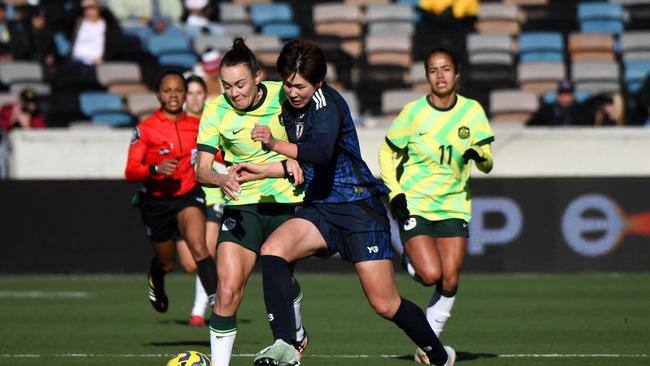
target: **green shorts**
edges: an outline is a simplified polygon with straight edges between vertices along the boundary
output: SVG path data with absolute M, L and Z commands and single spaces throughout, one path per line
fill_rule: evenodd
M 400 238 L 403 244 L 405 243 L 410 239 L 418 235 L 426 235 L 434 238 L 443 237 L 469 237 L 468 223 L 461 219 L 448 219 L 436 221 L 431 221 L 419 216 L 411 216 L 404 224 L 399 226 Z
M 233 242 L 251 250 L 259 255 L 261 246 L 274 230 L 278 228 L 280 225 L 294 216 L 296 205 L 292 204 L 268 203 L 261 203 L 259 204 L 235 205 L 225 206 L 222 218 L 219 236 L 218 240 L 218 244 L 224 242 Z
M 224 205 L 221 203 L 217 203 L 215 204 L 206 204 L 206 218 L 208 221 L 217 222 L 217 223 L 221 222 L 222 214 L 223 216 Z

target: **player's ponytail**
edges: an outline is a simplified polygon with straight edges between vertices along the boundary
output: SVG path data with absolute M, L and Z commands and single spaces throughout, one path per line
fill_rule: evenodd
M 246 44 L 243 38 L 238 37 L 234 39 L 232 47 L 223 57 L 220 63 L 221 67 L 226 66 L 230 67 L 242 64 L 245 64 L 251 71 L 254 76 L 260 69 L 259 64 L 254 54 Z
M 283 80 L 288 80 L 293 74 L 299 74 L 312 85 L 316 85 L 320 82 L 324 80 L 327 72 L 326 58 L 322 49 L 312 43 L 302 40 L 291 40 L 282 49 L 276 63 L 277 70 Z

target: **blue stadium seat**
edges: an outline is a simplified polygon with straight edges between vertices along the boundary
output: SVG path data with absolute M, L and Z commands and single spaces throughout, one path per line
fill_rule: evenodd
M 94 124 L 102 124 L 116 127 L 123 126 L 127 126 L 131 125 L 132 121 L 132 116 L 127 113 L 123 112 L 110 112 L 106 113 L 97 113 L 92 116 L 91 121 Z
M 98 113 L 115 112 L 121 112 L 124 110 L 121 96 L 105 92 L 83 92 L 79 94 L 79 105 L 82 112 L 87 116 L 91 117 Z
M 278 23 L 285 23 L 293 21 L 293 11 L 289 4 L 283 3 L 270 3 L 268 4 L 250 4 L 249 10 L 251 21 L 255 26 L 261 27 L 267 24 Z
M 300 37 L 301 33 L 300 28 L 297 24 L 293 23 L 284 23 L 282 24 L 269 24 L 262 26 L 261 31 L 262 34 L 272 35 L 277 36 L 284 39 L 289 39 L 296 38 Z
M 582 32 L 590 32 L 614 34 L 619 34 L 623 32 L 624 28 L 623 22 L 624 18 L 623 7 L 621 4 L 607 3 L 583 2 L 578 4 L 578 19 L 580 23 L 580 28 Z
M 524 32 L 519 35 L 519 42 L 520 62 L 524 63 L 531 62 L 563 62 L 565 50 L 563 35 L 559 32 Z
M 650 74 L 650 61 L 631 61 L 626 63 L 625 64 L 625 73 L 624 78 L 627 90 L 631 93 L 635 93 L 639 91 L 645 80 Z
M 188 52 L 182 52 L 178 53 L 174 53 L 164 54 L 158 57 L 158 61 L 161 65 L 172 66 L 177 66 L 182 67 L 186 69 L 191 69 L 195 65 L 198 60 L 197 56 L 192 53 Z
M 175 53 L 192 51 L 190 43 L 186 37 L 180 34 L 172 33 L 164 33 L 151 36 L 148 40 L 147 49 L 152 55 L 159 56 L 168 53 Z

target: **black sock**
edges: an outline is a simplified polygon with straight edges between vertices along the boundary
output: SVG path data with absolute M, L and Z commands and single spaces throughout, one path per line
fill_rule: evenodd
M 432 365 L 443 365 L 447 360 L 447 354 L 441 343 L 430 326 L 423 311 L 416 305 L 406 299 L 402 298 L 400 306 L 391 321 L 401 328 L 418 347 L 425 351 Z
M 290 344 L 295 343 L 295 322 L 292 302 L 293 298 L 293 287 L 287 261 L 280 257 L 274 256 L 261 256 L 260 259 L 262 267 L 264 298 L 270 325 L 274 339 L 281 339 Z
M 164 291 L 164 276 L 166 273 L 164 269 L 157 256 L 153 256 L 150 262 L 150 270 L 151 278 L 153 285 L 157 292 Z
M 202 259 L 197 262 L 197 274 L 201 282 L 204 289 L 210 300 L 211 305 L 213 304 L 216 292 L 217 284 L 217 278 L 216 265 L 214 259 L 210 256 Z

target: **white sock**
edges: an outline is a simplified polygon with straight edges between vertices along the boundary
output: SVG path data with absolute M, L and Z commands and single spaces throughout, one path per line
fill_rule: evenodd
M 428 306 L 426 310 L 426 316 L 429 323 L 438 338 L 443 330 L 450 316 L 451 311 L 455 301 L 455 296 L 449 297 L 443 296 L 439 291 L 435 291 L 431 298 Z
M 230 361 L 233 346 L 236 336 L 236 330 L 230 334 L 226 335 L 221 335 L 217 336 L 214 332 L 210 332 L 211 355 L 212 365 L 215 366 L 228 366 Z
M 296 336 L 296 341 L 301 342 L 305 336 L 305 332 L 302 323 L 302 301 L 303 297 L 301 292 L 300 294 L 293 302 L 295 322 Z
M 208 303 L 208 297 L 207 295 L 198 276 L 198 274 L 195 279 L 195 295 L 194 304 L 191 313 L 192 316 L 199 316 L 204 317 L 205 313 Z

